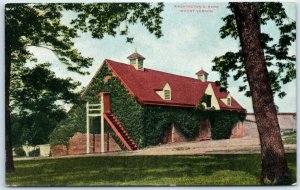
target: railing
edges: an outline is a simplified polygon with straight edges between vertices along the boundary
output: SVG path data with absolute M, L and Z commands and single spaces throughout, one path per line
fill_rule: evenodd
M 101 104 L 89 104 L 89 102 L 87 102 L 86 105 L 86 153 L 89 154 L 90 152 L 90 117 L 102 117 L 101 106 L 102 108 Z
M 101 153 L 104 152 L 104 116 L 103 118 L 104 107 L 103 96 L 101 96 L 100 99 L 100 104 L 89 104 L 89 102 L 86 103 L 86 141 L 86 153 L 89 154 L 90 152 L 90 117 L 101 117 L 101 132 L 100 130 L 101 136 Z
M 89 104 L 89 102 L 86 103 L 86 121 L 87 119 L 86 126 L 87 135 L 86 142 L 86 153 L 89 154 L 90 152 L 90 120 L 89 122 L 90 117 L 100 117 L 101 119 L 101 131 L 100 129 L 101 137 L 101 145 L 100 150 L 102 154 L 104 151 L 104 113 L 109 112 L 110 112 L 110 98 L 109 93 L 103 92 L 99 94 L 100 98 L 100 104 Z

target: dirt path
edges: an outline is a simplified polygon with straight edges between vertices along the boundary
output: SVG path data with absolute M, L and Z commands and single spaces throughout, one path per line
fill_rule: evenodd
M 168 144 L 152 147 L 147 148 L 136 151 L 135 150 L 135 154 L 140 155 L 192 155 L 215 154 L 243 154 L 256 153 L 260 153 L 260 148 L 259 135 L 255 124 L 247 127 L 246 136 L 241 138 L 236 138 L 220 140 L 197 141 L 180 143 Z M 296 152 L 296 144 L 290 144 L 288 145 L 284 145 L 286 152 Z
M 259 140 L 249 137 L 240 138 L 221 140 L 213 140 L 197 142 L 193 142 L 177 143 L 164 145 L 153 147 L 148 148 L 136 151 L 135 154 L 138 155 L 192 155 L 215 154 L 243 154 L 256 153 L 260 153 L 260 147 Z M 286 152 L 296 152 L 296 145 L 285 145 Z
M 146 155 L 195 155 L 218 154 L 243 154 L 260 153 L 260 144 L 257 129 L 251 127 L 246 130 L 246 137 L 221 140 L 196 141 L 168 144 L 166 144 L 150 147 L 132 152 L 126 152 L 128 151 L 120 152 L 112 152 L 100 154 L 78 155 L 71 155 L 60 157 L 61 158 L 81 157 L 102 156 L 123 156 Z M 296 152 L 296 144 L 287 144 L 289 145 L 284 145 L 286 152 Z M 26 157 L 24 158 L 14 158 L 14 160 L 21 160 L 44 159 L 54 159 L 50 157 L 42 157 L 34 158 Z

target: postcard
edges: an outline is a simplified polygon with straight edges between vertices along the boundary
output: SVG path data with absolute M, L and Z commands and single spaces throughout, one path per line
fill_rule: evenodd
M 291 2 L 157 2 L 49 3 L 6 3 L 5 8 L 5 99 L 6 186 L 12 186 L 208 186 L 296 185 L 296 4 Z

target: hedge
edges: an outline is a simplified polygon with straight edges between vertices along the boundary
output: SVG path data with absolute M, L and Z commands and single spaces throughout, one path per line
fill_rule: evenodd
M 26 156 L 26 154 L 22 146 L 14 148 L 14 151 L 17 157 L 22 157 Z

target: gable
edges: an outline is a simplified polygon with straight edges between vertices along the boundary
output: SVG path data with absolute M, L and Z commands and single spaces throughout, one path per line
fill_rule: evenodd
M 210 95 L 211 97 L 211 107 L 214 107 L 216 111 L 217 110 L 220 110 L 220 108 L 217 97 L 216 96 L 213 88 L 211 84 L 208 84 L 207 89 L 206 87 L 205 93 L 206 95 Z

